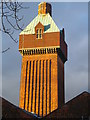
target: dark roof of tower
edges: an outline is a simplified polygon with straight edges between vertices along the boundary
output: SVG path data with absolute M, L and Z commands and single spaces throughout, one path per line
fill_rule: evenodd
M 63 118 L 74 118 L 79 117 L 81 118 L 86 116 L 90 116 L 90 93 L 86 92 L 84 92 L 82 93 L 66 103 L 66 104 L 62 106 L 62 108 L 56 110 L 49 114 L 43 118 L 41 119 L 54 119 L 58 118 L 56 119 Z M 5 118 L 29 118 L 33 119 L 37 117 L 31 113 L 29 113 L 24 110 L 23 110 L 16 106 L 6 100 L 0 97 L 0 102 L 1 100 L 2 99 L 2 117 Z

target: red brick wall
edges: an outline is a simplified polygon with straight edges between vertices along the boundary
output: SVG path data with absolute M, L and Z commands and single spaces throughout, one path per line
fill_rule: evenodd
M 61 36 L 60 43 L 60 47 L 65 57 L 66 59 L 67 57 L 67 45 L 65 41 L 64 41 L 62 37 Z
M 42 116 L 42 103 L 43 105 L 43 116 L 46 116 L 44 115 L 48 114 L 58 108 L 58 66 L 57 59 L 57 55 L 56 53 L 54 54 L 46 54 L 38 55 L 24 56 L 22 59 L 22 64 L 21 75 L 20 90 L 20 94 L 19 107 L 24 108 L 24 109 L 29 111 L 30 113 L 31 111 L 31 104 L 32 106 L 32 112 L 36 113 L 37 114 L 38 114 L 38 110 L 39 102 L 40 104 L 39 111 L 39 115 Z M 35 88 L 36 80 L 36 61 L 38 61 L 37 74 L 37 83 L 36 106 L 36 112 L 35 109 L 35 90 L 36 86 Z M 25 89 L 26 73 L 26 66 L 28 60 L 27 78 L 26 91 Z M 38 102 L 39 92 L 39 77 L 41 77 L 40 93 L 40 103 L 39 100 Z M 33 81 L 33 102 L 31 101 L 32 87 L 32 79 Z M 30 91 L 28 93 L 29 79 L 29 73 L 30 74 Z M 43 104 L 42 101 L 42 96 L 43 84 L 44 86 L 43 99 Z M 28 94 L 30 94 L 29 99 L 29 109 L 27 108 L 28 104 Z M 41 59 L 41 75 L 39 70 L 40 68 L 40 67 L 39 63 Z M 30 60 L 31 62 L 31 73 L 30 73 L 29 72 L 30 64 Z M 46 96 L 46 81 L 47 83 L 47 99 Z M 33 71 L 33 61 L 35 62 L 34 67 L 34 74 Z M 50 68 L 50 59 L 51 61 L 51 71 Z M 44 76 L 44 85 L 43 83 L 43 74 Z M 26 101 L 25 104 L 25 109 L 24 106 L 24 100 Z M 43 66 L 43 60 L 44 62 L 44 69 Z M 47 62 L 47 67 L 46 66 L 46 60 Z M 50 77 L 51 79 L 51 85 L 50 82 Z M 25 95 L 25 90 L 26 92 L 26 98 Z M 47 73 L 46 74 L 46 69 L 47 69 Z M 47 109 L 47 113 L 46 110 L 46 108 Z M 34 80 L 33 78 L 34 75 Z M 51 77 L 50 75 L 51 73 Z M 50 96 L 51 94 L 51 98 Z M 47 108 L 45 107 L 47 106 Z M 47 105 L 46 104 L 47 102 Z
M 19 49 L 26 48 L 33 48 L 31 49 L 38 47 L 38 48 L 41 47 L 49 47 L 56 46 L 60 46 L 60 48 L 63 53 L 65 58 L 67 59 L 67 46 L 66 42 L 62 39 L 62 36 L 60 39 L 60 32 L 53 32 L 51 33 L 45 33 L 42 35 L 42 39 L 38 39 L 36 38 L 36 34 L 21 35 L 19 37 Z M 42 25 L 42 24 L 39 23 L 36 27 L 35 30 L 35 32 L 37 28 L 41 28 L 44 29 Z
M 43 34 L 43 38 L 41 39 L 36 39 L 36 35 L 35 34 L 31 35 L 33 34 L 24 35 L 20 35 L 19 38 L 19 49 L 22 49 L 22 46 L 24 48 L 28 48 L 43 47 L 58 46 L 60 46 L 60 33 L 58 32 L 53 32 L 51 33 L 45 33 Z
M 59 60 L 57 60 L 58 62 L 58 106 L 59 108 L 63 105 L 65 101 L 64 96 L 64 64 L 60 58 L 59 55 L 57 59 Z

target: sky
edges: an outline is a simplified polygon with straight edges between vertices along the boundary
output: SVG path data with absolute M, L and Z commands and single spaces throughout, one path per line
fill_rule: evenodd
M 68 60 L 65 64 L 65 74 L 64 72 L 65 77 L 64 82 L 65 80 L 65 102 L 69 101 L 71 99 L 84 91 L 88 91 L 88 3 L 74 3 L 66 2 L 68 3 L 56 2 L 50 2 L 52 6 L 52 17 L 59 29 L 65 28 L 65 40 L 68 46 Z M 18 43 L 18 44 L 14 43 L 7 35 L 3 34 L 2 35 L 2 48 L 3 50 L 6 48 L 10 47 L 10 50 L 9 50 L 5 53 L 2 54 L 2 96 L 9 101 L 18 106 L 19 104 L 19 95 L 21 68 L 21 64 L 22 58 L 18 50 L 18 48 L 19 42 Z M 22 10 L 19 14 L 20 16 L 24 15 L 24 17 L 22 23 L 24 23 L 25 28 L 38 14 L 38 4 L 40 4 L 35 2 L 33 3 L 29 2 L 27 3 L 23 3 L 23 5 L 28 7 L 30 8 Z M 21 31 L 16 31 L 14 35 L 19 41 L 19 36 L 20 32 Z M 1 91 L 0 93 L 1 95 Z

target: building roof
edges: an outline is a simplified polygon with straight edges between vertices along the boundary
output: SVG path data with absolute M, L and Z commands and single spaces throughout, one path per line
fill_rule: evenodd
M 60 118 L 79 118 L 86 117 L 90 116 L 90 93 L 86 92 L 84 92 L 82 93 L 66 103 L 65 105 L 49 114 L 44 118 L 50 119 L 55 118 L 59 119 Z
M 35 26 L 40 22 L 44 27 L 44 33 L 55 32 L 60 32 L 59 28 L 57 26 L 52 18 L 48 12 L 46 15 L 40 14 L 35 17 L 30 23 L 20 34 L 20 35 L 25 34 L 35 34 Z
M 82 93 L 66 103 L 60 108 L 52 112 L 43 118 L 41 119 L 52 119 L 67 118 L 84 118 L 90 116 L 90 93 L 86 92 L 84 92 Z M 33 119 L 38 118 L 33 114 L 29 113 L 24 110 L 23 110 L 16 106 L 6 100 L 2 98 L 2 117 L 5 118 L 29 118 Z M 1 97 L 0 100 L 1 102 Z
M 34 114 L 26 112 L 26 111 L 14 105 L 8 101 L 3 98 L 0 97 L 0 103 L 2 100 L 2 117 L 3 119 L 12 118 L 25 118 L 30 119 L 31 118 L 32 119 L 37 117 L 34 115 Z

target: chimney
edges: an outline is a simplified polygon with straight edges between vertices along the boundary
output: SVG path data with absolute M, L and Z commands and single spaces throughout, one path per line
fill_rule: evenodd
M 51 4 L 45 2 L 41 2 L 38 6 L 38 14 L 40 14 L 47 15 L 45 14 L 49 13 L 51 17 L 52 15 L 52 9 Z

